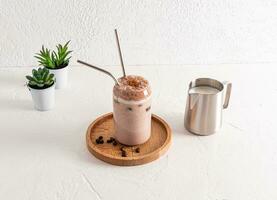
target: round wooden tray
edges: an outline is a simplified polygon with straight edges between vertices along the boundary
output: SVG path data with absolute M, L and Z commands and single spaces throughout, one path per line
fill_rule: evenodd
M 148 163 L 157 159 L 165 153 L 168 149 L 170 145 L 171 141 L 171 130 L 168 124 L 162 119 L 156 115 L 152 114 L 152 130 L 150 139 L 145 143 L 140 145 L 134 146 L 125 146 L 118 143 L 115 147 L 113 144 L 105 142 L 111 137 L 113 137 L 114 129 L 113 114 L 109 113 L 101 116 L 91 123 L 87 130 L 86 139 L 88 150 L 97 158 L 101 160 L 114 165 L 125 166 L 130 166 L 139 165 L 143 164 Z M 96 140 L 99 136 L 103 136 L 104 144 L 96 144 Z M 120 148 L 124 146 L 125 151 L 127 152 L 127 157 L 122 157 Z M 140 152 L 136 154 L 135 150 L 138 146 L 140 148 Z

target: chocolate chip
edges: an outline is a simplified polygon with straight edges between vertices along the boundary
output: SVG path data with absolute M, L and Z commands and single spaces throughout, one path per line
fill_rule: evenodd
M 132 111 L 132 108 L 128 107 L 128 110 L 131 111 Z
M 104 144 L 103 136 L 101 140 L 100 137 L 95 140 L 97 144 Z
M 121 154 L 122 157 L 127 157 L 127 155 L 126 151 L 122 151 Z
M 114 139 L 113 144 L 114 147 L 115 145 L 116 147 L 117 143 Z
M 112 143 L 113 141 L 109 139 L 108 141 L 107 139 L 107 143 Z
M 98 139 L 102 140 L 103 138 L 103 136 L 99 136 Z
M 140 153 L 140 148 L 138 146 L 135 150 L 136 153 Z
M 152 108 L 151 107 L 150 105 L 147 109 L 146 107 L 146 111 L 148 111 Z

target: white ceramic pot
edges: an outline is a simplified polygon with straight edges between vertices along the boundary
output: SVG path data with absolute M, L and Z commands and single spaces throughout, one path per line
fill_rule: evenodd
M 66 66 L 66 67 L 58 69 L 50 69 L 48 68 L 51 74 L 52 72 L 55 76 L 56 81 L 56 85 L 55 88 L 57 89 L 61 89 L 66 87 L 67 86 L 68 72 L 68 66 Z
M 29 89 L 31 93 L 34 104 L 35 109 L 42 111 L 44 111 L 51 110 L 55 105 L 55 82 L 51 87 L 44 89 L 35 89 L 28 86 Z

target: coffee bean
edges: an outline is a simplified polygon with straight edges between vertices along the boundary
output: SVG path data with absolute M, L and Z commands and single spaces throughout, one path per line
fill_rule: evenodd
M 136 153 L 140 153 L 140 148 L 138 146 L 135 150 Z
M 106 141 L 108 143 L 113 143 L 114 146 L 118 145 L 117 144 L 116 140 L 114 139 L 116 138 L 110 137 L 111 138 Z
M 123 157 L 127 157 L 127 155 L 126 151 L 122 151 L 121 156 Z
M 103 136 L 99 136 L 98 139 L 102 140 L 103 138 Z

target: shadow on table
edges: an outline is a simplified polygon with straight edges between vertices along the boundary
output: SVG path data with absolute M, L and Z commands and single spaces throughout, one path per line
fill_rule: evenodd
M 172 130 L 173 137 L 175 134 L 187 136 L 191 136 L 194 137 L 195 135 L 186 130 L 186 128 L 184 126 L 184 113 L 180 112 L 171 112 L 173 113 L 164 114 L 162 118 L 168 123 Z

